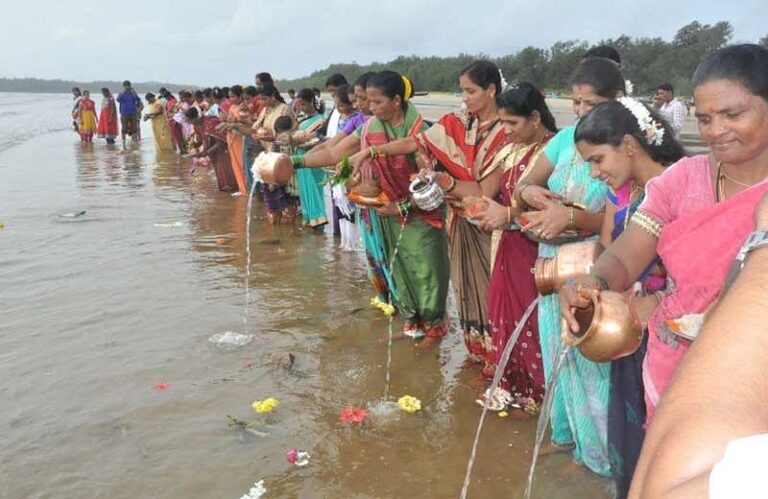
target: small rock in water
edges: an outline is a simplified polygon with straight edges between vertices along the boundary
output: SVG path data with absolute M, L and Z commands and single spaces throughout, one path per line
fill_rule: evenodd
M 295 355 L 289 352 L 276 352 L 271 354 L 269 358 L 269 364 L 274 367 L 282 369 L 288 371 L 292 370 L 296 360 Z
M 213 343 L 221 350 L 234 350 L 243 347 L 252 341 L 254 335 L 247 335 L 228 331 L 223 333 L 216 333 L 209 338 L 209 342 Z
M 261 244 L 268 245 L 277 245 L 281 243 L 281 240 L 278 238 L 268 238 L 266 239 L 262 239 L 258 242 Z

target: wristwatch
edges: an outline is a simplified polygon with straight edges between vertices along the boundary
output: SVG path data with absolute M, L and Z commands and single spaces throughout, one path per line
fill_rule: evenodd
M 726 277 L 724 285 L 725 289 L 728 289 L 739 274 L 744 266 L 749 253 L 757 249 L 768 246 L 768 230 L 754 231 L 749 235 L 736 257 Z

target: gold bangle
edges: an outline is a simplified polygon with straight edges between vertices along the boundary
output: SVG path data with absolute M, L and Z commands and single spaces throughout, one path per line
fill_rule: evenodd
M 455 188 L 457 183 L 455 178 L 449 175 L 451 182 L 450 186 L 446 189 L 444 191 L 445 193 L 449 193 L 453 191 Z
M 656 238 L 660 238 L 662 230 L 662 225 L 644 212 L 636 211 L 630 220 L 630 223 L 634 223 Z
M 511 205 L 507 207 L 507 224 L 511 224 L 512 220 L 512 207 Z
M 569 206 L 568 209 L 568 221 L 567 228 L 571 229 L 575 228 L 575 211 L 573 206 Z

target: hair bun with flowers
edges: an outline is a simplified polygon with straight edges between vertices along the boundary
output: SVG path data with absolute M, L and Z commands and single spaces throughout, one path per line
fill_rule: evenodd
M 646 106 L 638 100 L 628 97 L 623 97 L 618 99 L 621 104 L 632 113 L 636 120 L 641 131 L 645 134 L 646 142 L 651 145 L 662 146 L 665 130 L 661 124 L 652 118 L 650 112 Z

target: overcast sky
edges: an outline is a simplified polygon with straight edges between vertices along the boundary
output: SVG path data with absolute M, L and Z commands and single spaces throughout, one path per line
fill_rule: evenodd
M 278 78 L 300 77 L 334 62 L 356 62 L 388 61 L 400 54 L 451 55 L 461 52 L 503 55 L 531 45 L 547 48 L 555 41 L 578 38 L 592 42 L 625 34 L 635 37 L 660 37 L 670 41 L 677 29 L 695 19 L 707 24 L 727 19 L 735 28 L 734 41 L 755 41 L 768 34 L 768 0 L 643 2 L 580 0 L 410 0 L 406 1 L 296 0 L 214 0 L 210 1 L 188 0 L 83 0 L 72 2 L 58 0 L 16 1 L 4 0 L 2 12 L 4 21 L 0 36 L 0 76 L 93 80 L 98 79 L 146 81 L 151 80 L 202 85 L 251 81 L 254 72 L 266 70 Z

